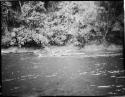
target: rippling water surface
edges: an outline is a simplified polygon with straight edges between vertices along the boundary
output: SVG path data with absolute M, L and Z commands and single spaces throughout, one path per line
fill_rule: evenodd
M 114 95 L 125 95 L 125 72 L 123 62 L 124 58 L 120 55 L 116 56 L 110 56 L 90 57 L 78 57 L 80 56 L 74 57 L 67 56 L 61 57 L 38 57 L 34 55 L 31 53 L 15 54 L 11 53 L 12 54 L 6 54 L 2 55 L 2 95 L 13 95 L 36 95 L 34 96 L 41 95 L 72 95 L 87 96 Z

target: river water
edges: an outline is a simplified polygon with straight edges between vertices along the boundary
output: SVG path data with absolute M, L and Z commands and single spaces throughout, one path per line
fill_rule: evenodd
M 65 96 L 63 95 L 90 96 L 102 96 L 125 95 L 125 72 L 123 63 L 123 59 L 124 59 L 122 55 L 115 56 L 111 56 L 89 57 L 74 56 L 52 57 L 36 57 L 38 56 L 31 54 L 33 53 L 26 53 L 18 54 L 11 53 L 7 54 L 3 54 L 2 57 L 2 95 L 7 96 L 31 96 L 35 97 L 42 95 L 42 96 L 53 95 L 60 95 Z

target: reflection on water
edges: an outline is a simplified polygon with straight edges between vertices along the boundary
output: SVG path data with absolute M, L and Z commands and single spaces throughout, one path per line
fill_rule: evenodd
M 106 57 L 95 57 L 97 58 L 91 57 L 61 57 L 45 57 L 39 58 L 34 55 L 31 53 L 28 53 L 24 54 L 10 54 L 2 55 L 2 83 L 3 95 L 25 95 L 27 92 L 27 96 L 28 94 L 39 95 L 80 95 L 84 96 L 109 95 L 125 95 L 125 72 L 123 64 L 123 60 L 121 60 L 122 56 Z

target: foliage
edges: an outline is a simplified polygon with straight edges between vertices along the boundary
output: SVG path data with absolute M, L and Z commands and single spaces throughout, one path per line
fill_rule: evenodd
M 122 3 L 124 2 L 119 1 L 118 3 L 114 1 L 47 1 L 49 2 L 41 1 L 17 1 L 13 2 L 9 1 L 3 1 L 1 6 L 2 8 L 2 27 L 3 31 L 2 36 L 2 45 L 15 46 L 26 46 L 27 44 L 35 46 L 43 47 L 50 46 L 63 46 L 67 45 L 72 44 L 81 48 L 88 44 L 94 43 L 99 44 L 103 43 L 106 41 L 112 40 L 113 41 L 116 36 L 122 36 L 124 24 L 123 20 L 124 16 L 122 9 Z M 17 5 L 17 10 L 14 9 L 15 5 Z M 118 11 L 120 7 L 121 11 Z M 113 37 L 112 33 L 115 34 Z M 117 31 L 119 33 L 115 33 Z M 120 38 L 116 38 L 117 40 Z M 114 30 L 115 29 L 114 33 L 113 32 Z
M 104 2 L 100 2 L 100 6 L 102 7 L 99 11 L 97 18 L 98 18 L 97 24 L 98 28 L 100 28 L 102 32 L 103 38 L 103 42 L 107 41 L 107 36 L 109 39 L 108 35 L 111 35 L 111 37 L 113 33 L 114 35 L 112 36 L 120 36 L 121 32 L 122 34 L 124 33 L 123 28 L 124 28 L 123 24 L 124 26 L 123 19 L 123 12 L 124 14 L 123 7 L 123 1 L 117 1 L 119 2 L 111 1 L 102 1 Z M 115 37 L 113 37 L 109 40 L 113 40 L 111 39 L 115 40 Z M 116 39 L 116 41 L 119 41 L 120 37 L 119 39 Z M 117 34 L 115 33 L 116 31 L 117 33 Z M 115 27 L 115 31 L 114 29 Z M 122 37 L 120 38 L 122 39 Z M 122 41 L 124 40 L 120 40 Z

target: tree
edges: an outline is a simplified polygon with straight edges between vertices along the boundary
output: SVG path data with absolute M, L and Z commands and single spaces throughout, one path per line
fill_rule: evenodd
M 53 13 L 55 16 L 55 20 L 54 18 L 55 22 L 52 24 L 56 24 L 56 26 L 52 26 L 51 29 L 58 29 L 58 28 L 62 30 L 68 34 L 72 36 L 73 36 L 74 40 L 74 41 L 76 40 L 77 42 L 77 39 L 74 38 L 76 38 L 80 37 L 79 36 L 79 35 L 83 37 L 80 39 L 87 41 L 87 39 L 83 39 L 86 33 L 90 33 L 90 32 L 92 28 L 88 28 L 92 26 L 88 26 L 91 24 L 95 21 L 97 14 L 97 7 L 92 0 L 91 2 L 86 1 L 82 2 L 84 1 L 75 2 L 77 1 L 63 1 L 58 3 L 57 8 L 58 10 Z M 80 44 L 83 45 L 84 45 L 85 42 L 81 41 L 82 42 L 84 42 Z M 80 42 L 79 40 L 78 42 Z
M 123 19 L 124 17 L 122 9 L 122 3 L 124 2 L 106 1 L 47 1 L 15 1 L 13 2 L 2 2 L 2 21 L 3 35 L 7 38 L 2 38 L 4 42 L 7 40 L 7 43 L 11 45 L 15 45 L 22 46 L 29 43 L 37 44 L 39 46 L 52 46 L 50 45 L 59 46 L 63 46 L 69 44 L 73 44 L 78 46 L 82 48 L 86 45 L 84 44 L 89 44 L 94 43 L 93 41 L 98 44 L 105 43 L 108 35 L 112 36 L 110 35 L 114 28 L 113 28 L 115 24 L 119 25 L 120 23 L 120 27 L 123 28 L 124 24 Z M 121 29 L 119 33 L 124 33 Z M 115 28 L 117 28 L 116 25 Z
M 96 23 L 99 25 L 97 25 L 101 30 L 102 28 L 103 41 L 104 45 L 106 41 L 107 43 L 107 35 L 111 35 L 108 33 L 111 33 L 115 35 L 115 33 L 112 33 L 114 25 L 114 24 L 118 23 L 118 20 L 120 24 L 119 29 L 120 27 L 119 31 L 120 30 L 122 26 L 123 29 L 123 1 L 101 1 L 99 6 L 103 9 L 101 9 L 99 10 L 97 18 L 98 18 L 98 22 L 100 23 Z M 121 31 L 123 32 L 122 29 Z

